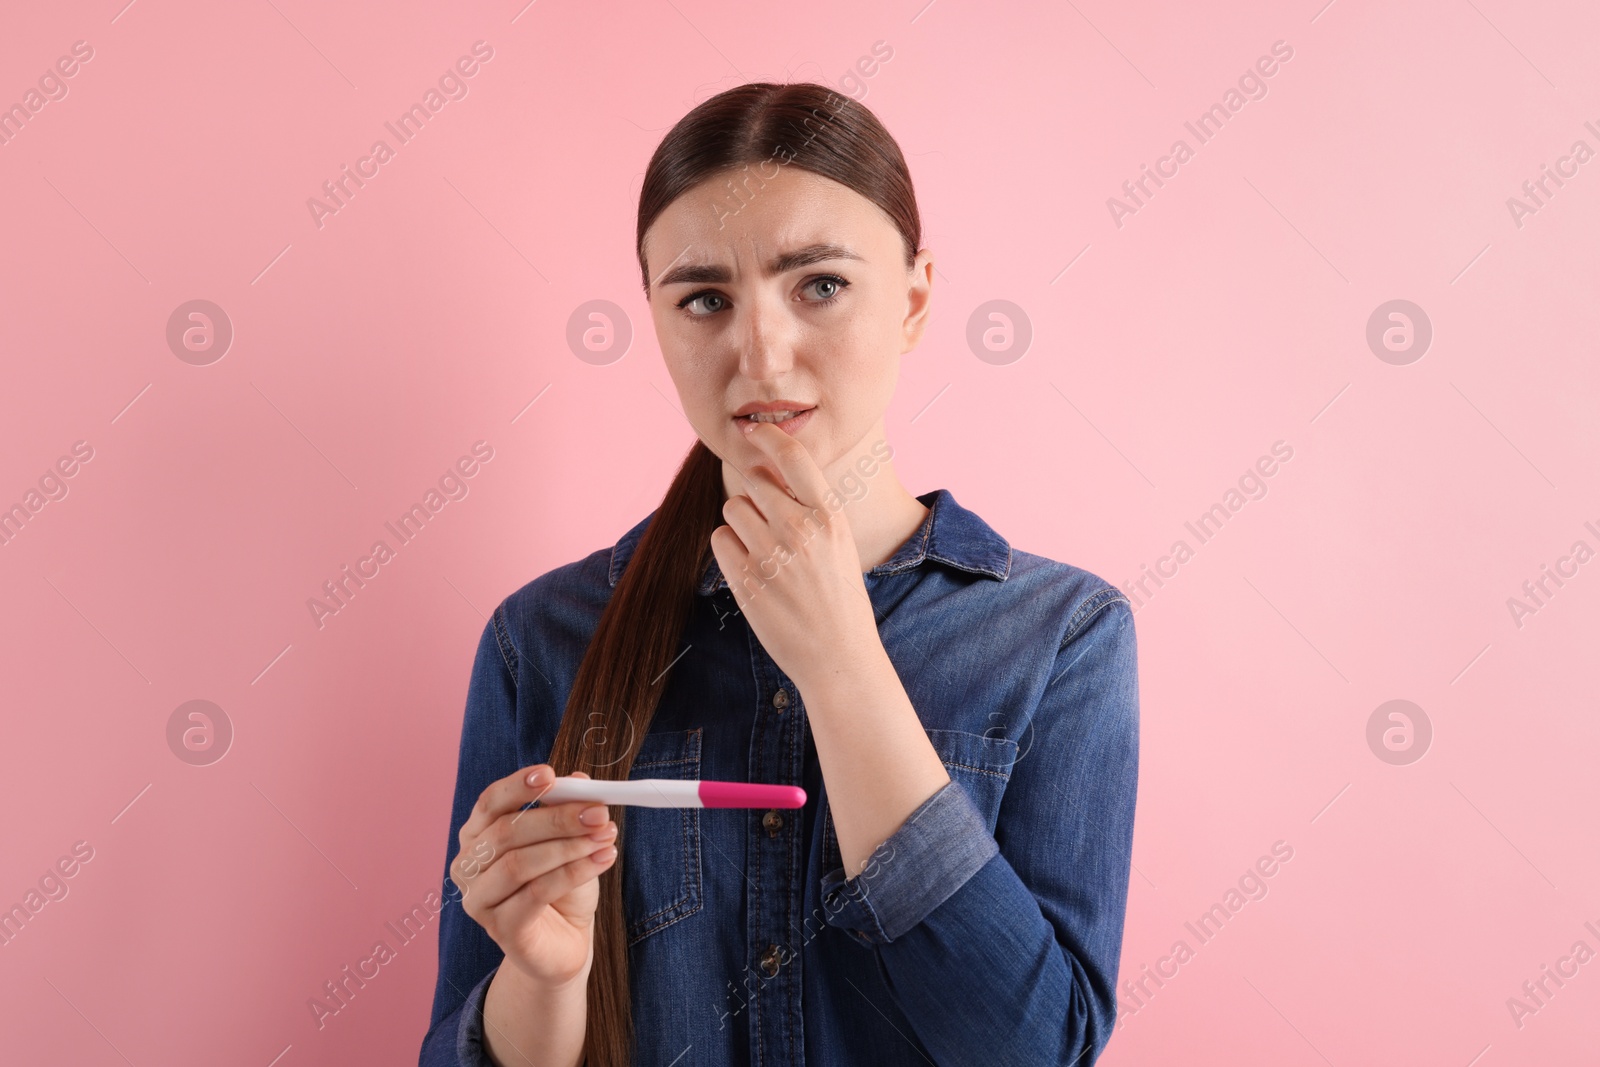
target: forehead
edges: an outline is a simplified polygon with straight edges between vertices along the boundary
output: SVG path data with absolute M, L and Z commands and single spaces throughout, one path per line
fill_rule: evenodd
M 661 283 L 668 272 L 681 273 L 682 266 L 730 266 L 736 274 L 762 274 L 781 254 L 813 245 L 831 244 L 849 248 L 865 261 L 886 258 L 902 243 L 897 229 L 876 205 L 846 186 L 818 174 L 772 161 L 738 170 L 720 172 L 686 191 L 664 210 L 646 233 L 644 248 L 653 286 Z

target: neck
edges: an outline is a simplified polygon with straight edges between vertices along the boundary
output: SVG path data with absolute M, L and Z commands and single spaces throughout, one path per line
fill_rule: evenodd
M 838 496 L 839 510 L 850 526 L 864 573 L 889 559 L 919 529 L 929 510 L 901 484 L 891 460 L 882 458 L 889 450 L 881 417 L 872 430 L 852 449 L 822 469 L 826 481 Z M 745 491 L 743 478 L 736 467 L 723 461 L 724 499 Z

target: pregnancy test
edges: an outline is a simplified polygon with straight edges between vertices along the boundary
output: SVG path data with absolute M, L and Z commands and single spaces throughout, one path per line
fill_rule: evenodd
M 800 808 L 805 804 L 806 794 L 801 787 L 734 782 L 672 779 L 598 780 L 561 775 L 538 798 L 540 802 L 582 802 L 663 808 Z

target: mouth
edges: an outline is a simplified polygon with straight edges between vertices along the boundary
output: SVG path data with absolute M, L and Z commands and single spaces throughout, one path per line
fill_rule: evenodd
M 815 407 L 797 407 L 766 411 L 757 411 L 734 416 L 733 421 L 741 427 L 754 422 L 772 423 L 792 435 L 802 428 L 809 422 Z
M 780 423 L 814 409 L 809 408 L 786 410 L 767 412 L 757 412 L 746 415 L 734 416 L 741 422 L 763 422 Z

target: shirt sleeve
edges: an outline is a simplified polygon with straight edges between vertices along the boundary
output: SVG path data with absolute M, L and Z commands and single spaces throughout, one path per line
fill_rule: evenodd
M 478 645 L 466 701 L 445 862 L 444 889 L 439 928 L 438 973 L 429 1029 L 423 1040 L 418 1067 L 494 1067 L 483 1048 L 483 1006 L 488 986 L 504 955 L 485 930 L 462 909 L 460 892 L 448 873 L 459 847 L 458 835 L 484 787 L 517 771 L 516 680 L 517 652 L 510 638 L 503 601 L 484 629 Z
M 1092 1065 L 1111 1036 L 1116 1017 L 1116 990 L 1130 869 L 1138 767 L 1138 694 L 1136 636 L 1127 598 L 1109 587 L 1080 606 L 1057 653 L 1021 757 L 1013 766 L 993 835 L 965 789 L 954 779 L 929 798 L 884 842 L 854 879 L 837 869 L 823 877 L 826 921 L 875 951 L 892 996 L 937 1064 Z

